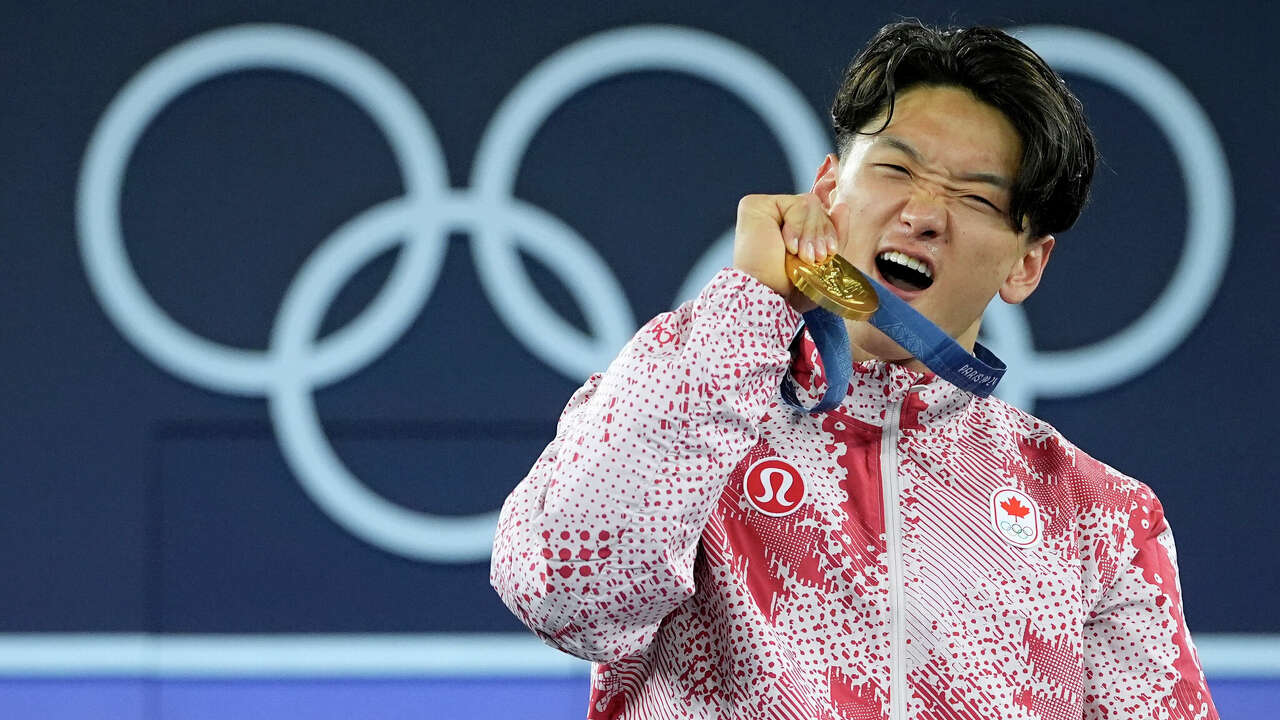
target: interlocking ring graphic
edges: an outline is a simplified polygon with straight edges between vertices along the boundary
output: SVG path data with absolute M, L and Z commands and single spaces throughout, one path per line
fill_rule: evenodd
M 637 327 L 632 311 L 614 275 L 591 245 L 560 219 L 512 195 L 520 159 L 545 118 L 576 92 L 609 76 L 649 70 L 689 73 L 730 91 L 756 112 L 777 138 L 798 188 L 807 188 L 811 172 L 830 146 L 826 131 L 804 98 L 776 69 L 745 48 L 708 33 L 669 26 L 643 26 L 604 32 L 566 47 L 535 67 L 502 103 L 480 141 L 469 189 L 450 188 L 443 150 L 420 106 L 389 71 L 360 50 L 328 35 L 290 26 L 252 25 L 213 31 L 170 49 L 143 68 L 112 101 L 89 142 L 80 179 L 77 216 L 81 254 L 92 289 L 112 322 L 139 351 L 169 373 L 214 392 L 266 397 L 281 451 L 307 494 L 343 528 L 375 546 L 411 558 L 441 562 L 478 562 L 488 557 L 497 512 L 466 516 L 442 516 L 410 510 L 381 498 L 350 473 L 326 438 L 314 406 L 313 391 L 360 371 L 396 343 L 422 310 L 439 275 L 448 232 L 466 232 L 481 285 L 507 329 L 542 361 L 578 381 L 607 364 Z M 286 290 L 265 351 L 234 348 L 199 337 L 177 323 L 149 296 L 129 262 L 120 229 L 119 204 L 125 166 L 143 132 L 165 105 L 202 80 L 250 68 L 300 73 L 336 88 L 367 112 L 386 136 L 404 179 L 405 194 L 359 214 L 321 242 Z M 1196 177 L 1197 192 L 1188 194 L 1188 243 L 1171 283 L 1150 310 L 1124 331 L 1091 347 L 1048 353 L 1036 352 L 1022 308 L 992 303 L 984 328 L 986 341 L 1010 363 L 1001 396 L 1027 408 L 1040 396 L 1083 394 L 1121 383 L 1157 363 L 1196 326 L 1220 283 L 1230 247 L 1232 206 L 1230 182 L 1220 144 L 1201 108 L 1175 78 L 1147 56 L 1112 38 L 1071 27 L 1029 27 L 1017 32 L 1053 65 L 1099 79 L 1136 100 L 1166 132 L 1186 178 Z M 325 311 L 352 274 L 397 242 L 405 245 L 379 295 L 349 324 L 321 340 L 316 339 Z M 582 270 L 559 278 L 581 308 L 590 330 L 585 334 L 560 317 L 540 296 L 518 258 L 517 246 L 552 269 L 572 267 Z M 692 297 L 717 269 L 731 263 L 731 228 L 711 245 L 683 282 L 676 301 Z
M 695 75 L 730 91 L 756 112 L 778 138 L 798 187 L 805 187 L 811 168 L 829 145 L 823 125 L 803 97 L 778 71 L 751 52 L 714 35 L 677 27 L 634 27 L 603 33 L 566 47 L 532 70 L 499 107 L 477 150 L 470 191 L 450 188 L 444 154 L 420 106 L 388 70 L 359 50 L 330 36 L 290 26 L 258 25 L 214 31 L 181 44 L 150 62 L 112 101 L 90 141 L 80 179 L 77 215 L 81 253 L 92 288 L 111 321 L 139 351 L 173 375 L 213 391 L 268 398 L 271 419 L 283 454 L 308 495 L 336 522 L 367 542 L 410 558 L 446 562 L 484 561 L 491 546 L 497 512 L 468 516 L 442 516 L 407 509 L 376 495 L 348 470 L 324 435 L 314 404 L 313 391 L 359 371 L 391 347 L 420 313 L 438 277 L 448 232 L 467 232 L 482 287 L 508 329 L 539 358 L 570 378 L 580 380 L 608 363 L 637 327 L 619 282 L 594 249 L 564 222 L 512 195 L 519 159 L 547 115 L 580 89 L 613 75 L 653 69 Z M 146 127 L 168 103 L 194 85 L 217 76 L 254 67 L 300 73 L 335 87 L 367 112 L 385 134 L 404 178 L 405 194 L 363 212 L 323 241 L 288 287 L 265 351 L 229 347 L 195 335 L 177 323 L 147 295 L 126 254 L 120 227 L 119 202 L 126 163 Z M 320 341 L 316 338 L 325 311 L 351 274 L 399 241 L 405 246 L 378 297 L 346 326 Z M 578 272 L 560 277 L 586 316 L 590 334 L 583 333 L 555 313 L 536 291 L 516 253 L 517 245 L 552 269 L 575 267 Z

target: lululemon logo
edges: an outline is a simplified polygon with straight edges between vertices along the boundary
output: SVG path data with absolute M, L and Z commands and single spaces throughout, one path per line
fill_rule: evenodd
M 1026 493 L 1011 488 L 997 489 L 991 496 L 991 516 L 994 528 L 1007 542 L 1020 547 L 1030 547 L 1039 543 L 1042 534 L 1039 507 Z
M 766 515 L 777 517 L 789 515 L 797 509 L 805 498 L 806 490 L 803 479 L 798 471 L 792 465 L 778 458 L 767 458 L 752 465 L 745 475 L 743 487 L 744 495 L 753 508 Z

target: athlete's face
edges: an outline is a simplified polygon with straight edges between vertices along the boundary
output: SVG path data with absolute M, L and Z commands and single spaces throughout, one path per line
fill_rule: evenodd
M 857 137 L 840 161 L 830 155 L 819 170 L 814 190 L 829 208 L 844 202 L 848 207 L 847 222 L 843 211 L 834 212 L 842 242 L 841 255 L 882 283 L 970 350 L 976 339 L 983 310 L 997 292 L 1007 302 L 1020 303 L 1035 289 L 1053 246 L 1052 236 L 1034 238 L 1012 230 L 1008 215 L 1012 186 L 1023 151 L 1019 135 L 1004 115 L 961 88 L 918 86 L 898 94 L 890 124 L 877 134 Z M 849 325 L 852 343 L 866 354 L 886 359 L 905 359 L 909 354 L 869 324 L 861 321 Z M 876 130 L 884 120 L 879 117 L 864 130 Z

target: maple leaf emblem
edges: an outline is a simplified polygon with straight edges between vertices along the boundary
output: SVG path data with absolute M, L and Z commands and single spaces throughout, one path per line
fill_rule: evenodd
M 1021 505 L 1016 497 L 1011 497 L 1000 503 L 1000 507 L 1006 511 L 1010 515 L 1019 518 L 1025 517 L 1029 512 L 1029 508 Z

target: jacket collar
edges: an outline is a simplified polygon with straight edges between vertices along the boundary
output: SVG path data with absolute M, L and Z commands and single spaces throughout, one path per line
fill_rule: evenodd
M 906 395 L 913 394 L 915 404 L 924 404 L 916 411 L 943 410 L 949 412 L 967 407 L 977 396 L 947 382 L 931 372 L 917 372 L 899 364 L 880 360 L 868 360 L 854 364 L 848 393 L 839 407 L 832 411 L 848 415 L 860 421 L 875 425 L 882 425 L 887 408 L 907 405 Z M 806 331 L 793 343 L 790 373 L 801 401 L 812 406 L 826 391 L 826 377 L 819 354 Z

